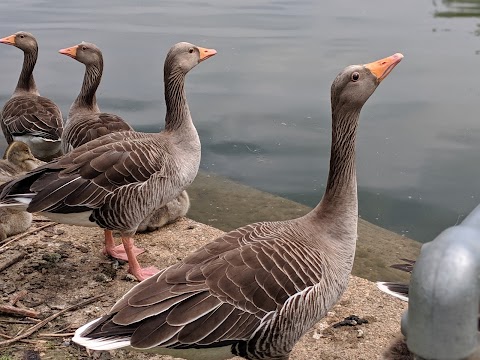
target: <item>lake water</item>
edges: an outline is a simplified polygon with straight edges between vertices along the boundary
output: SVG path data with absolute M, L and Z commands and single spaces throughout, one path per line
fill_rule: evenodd
M 358 178 L 360 197 L 360 215 L 365 219 L 421 241 L 429 241 L 442 229 L 459 221 L 480 201 L 480 117 L 478 113 L 480 93 L 479 73 L 480 55 L 479 29 L 480 1 L 369 1 L 343 0 L 330 1 L 298 0 L 261 1 L 239 0 L 136 2 L 121 0 L 100 1 L 4 0 L 0 3 L 0 36 L 6 36 L 18 30 L 31 31 L 41 47 L 35 75 L 41 93 L 57 102 L 65 114 L 80 88 L 84 66 L 58 53 L 58 49 L 74 45 L 83 40 L 96 43 L 104 52 L 105 72 L 98 94 L 101 110 L 120 114 L 139 130 L 155 131 L 163 127 L 165 108 L 163 98 L 163 61 L 168 48 L 179 40 L 217 49 L 218 55 L 197 67 L 187 77 L 187 91 L 190 108 L 202 141 L 202 169 L 311 206 L 317 203 L 324 189 L 328 167 L 330 139 L 330 84 L 339 71 L 349 64 L 366 63 L 401 51 L 406 58 L 380 86 L 363 109 L 358 138 Z M 21 50 L 0 45 L 1 69 L 0 102 L 4 103 L 11 95 L 19 74 L 22 58 Z M 245 208 L 246 213 L 256 209 Z

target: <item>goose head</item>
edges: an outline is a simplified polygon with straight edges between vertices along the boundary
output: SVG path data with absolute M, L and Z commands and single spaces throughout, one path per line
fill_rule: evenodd
M 20 141 L 15 141 L 10 144 L 6 150 L 3 158 L 12 164 L 17 166 L 26 171 L 30 171 L 45 163 L 34 157 L 28 145 Z
M 403 58 L 403 54 L 397 53 L 389 57 L 370 63 L 362 65 L 352 65 L 345 68 L 335 79 L 332 84 L 331 91 L 331 96 L 332 110 L 341 108 L 343 112 L 351 113 L 352 112 L 358 112 L 373 93 L 377 87 L 388 75 L 393 69 Z
M 167 73 L 179 71 L 186 74 L 198 64 L 203 61 L 216 54 L 216 50 L 204 48 L 185 42 L 180 42 L 171 47 L 166 57 L 164 71 Z
M 92 65 L 104 62 L 101 50 L 94 44 L 86 42 L 83 42 L 77 45 L 59 50 L 59 53 L 70 57 L 86 65 Z
M 12 45 L 22 50 L 27 53 L 33 52 L 37 51 L 38 47 L 37 41 L 34 36 L 30 33 L 24 31 L 20 31 L 8 36 L 0 39 L 0 43 L 9 44 L 7 45 Z

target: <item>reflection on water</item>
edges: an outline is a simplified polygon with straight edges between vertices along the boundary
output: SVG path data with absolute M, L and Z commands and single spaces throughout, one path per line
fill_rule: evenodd
M 435 9 L 436 7 L 435 14 L 436 17 L 443 17 L 447 18 L 456 17 L 480 17 L 480 0 L 442 0 L 441 5 L 437 6 L 437 2 L 434 0 Z
M 480 0 L 442 0 L 442 4 L 438 8 L 435 1 L 434 4 L 436 9 L 434 13 L 434 17 L 445 18 L 462 18 L 480 17 Z M 480 24 L 477 24 L 477 29 L 474 31 L 475 35 L 480 36 Z M 476 54 L 480 53 L 478 50 Z

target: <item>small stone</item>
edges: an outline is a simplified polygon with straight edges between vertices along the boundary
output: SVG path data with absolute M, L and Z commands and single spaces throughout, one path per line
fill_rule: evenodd
M 317 332 L 317 330 L 315 329 L 313 334 L 312 337 L 313 339 L 318 340 L 321 338 L 322 338 L 322 337 L 321 333 Z
M 55 263 L 59 261 L 62 257 L 61 254 L 55 253 L 45 253 L 44 255 L 43 253 L 42 259 L 46 261 L 51 263 Z
M 83 253 L 88 253 L 89 251 L 90 250 L 86 247 L 81 245 L 77 245 L 76 248 Z
M 363 338 L 364 336 L 364 331 L 361 329 L 357 329 L 357 338 Z
M 41 358 L 38 352 L 33 350 L 25 350 L 23 354 L 22 360 L 40 360 Z
M 195 226 L 194 225 L 190 225 L 186 228 L 189 230 L 191 230 L 195 229 Z
M 64 303 L 50 303 L 46 305 L 50 307 L 50 309 L 55 310 L 64 310 L 66 308 L 66 304 Z
M 100 274 L 96 274 L 94 278 L 95 281 L 104 283 L 112 281 L 112 278 L 108 277 L 107 275 L 103 273 L 98 273 Z
M 124 280 L 132 282 L 136 282 L 137 281 L 136 277 L 131 274 L 126 274 Z
M 318 326 L 320 331 L 322 331 L 328 328 L 329 327 L 328 323 L 324 322 L 320 322 Z

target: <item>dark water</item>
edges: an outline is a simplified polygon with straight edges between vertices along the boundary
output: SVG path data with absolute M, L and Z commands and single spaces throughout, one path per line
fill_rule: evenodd
M 0 35 L 5 36 L 19 30 L 35 33 L 40 45 L 40 55 L 35 73 L 40 92 L 57 102 L 65 113 L 79 90 L 84 69 L 82 65 L 57 53 L 58 49 L 73 45 L 83 40 L 97 43 L 105 54 L 105 73 L 98 95 L 102 110 L 120 114 L 138 129 L 152 131 L 163 128 L 164 109 L 162 77 L 164 57 L 169 47 L 180 40 L 218 49 L 218 55 L 197 67 L 188 77 L 188 95 L 193 117 L 200 134 L 203 148 L 202 169 L 312 206 L 316 204 L 323 192 L 328 166 L 330 131 L 329 88 L 334 77 L 347 64 L 369 62 L 396 52 L 403 52 L 406 58 L 382 84 L 363 109 L 358 140 L 358 172 L 361 217 L 421 241 L 429 240 L 445 227 L 457 222 L 480 201 L 480 145 L 479 86 L 480 43 L 478 38 L 480 1 L 362 1 L 348 0 L 326 1 L 302 0 L 254 1 L 133 1 L 119 0 L 101 1 L 3 0 L 0 4 Z M 21 51 L 2 45 L 0 49 L 1 68 L 0 99 L 2 103 L 10 96 L 20 71 Z M 256 211 L 245 207 L 245 212 Z

